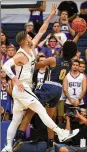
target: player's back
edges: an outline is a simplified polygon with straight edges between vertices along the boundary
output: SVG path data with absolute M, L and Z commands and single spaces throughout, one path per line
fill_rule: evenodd
M 51 70 L 50 80 L 61 84 L 63 83 L 63 80 L 68 72 L 69 72 L 70 68 L 70 62 L 69 62 L 63 59 L 65 58 L 62 57 L 56 57 L 56 65 L 53 69 L 52 67 Z

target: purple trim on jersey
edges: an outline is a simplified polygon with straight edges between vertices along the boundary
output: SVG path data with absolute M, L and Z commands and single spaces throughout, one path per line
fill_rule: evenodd
M 8 59 L 7 58 L 7 55 L 4 55 L 3 61 L 3 65 Z
M 78 76 L 74 77 L 72 75 L 70 71 L 70 75 L 75 79 L 80 76 L 80 72 Z

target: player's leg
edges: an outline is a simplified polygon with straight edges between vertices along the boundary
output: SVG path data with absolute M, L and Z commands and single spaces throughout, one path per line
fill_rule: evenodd
M 5 146 L 5 148 L 1 151 L 4 152 L 12 152 L 12 146 L 14 137 L 16 133 L 17 129 L 20 124 L 25 113 L 24 111 L 19 111 L 21 112 L 17 111 L 13 111 L 13 117 L 11 122 L 7 131 L 7 146 Z
M 13 146 L 13 150 L 15 151 L 18 150 L 23 143 L 23 142 L 25 135 L 26 127 L 27 129 L 28 124 L 30 124 L 32 118 L 35 113 L 35 112 L 30 109 L 28 109 L 19 127 L 16 134 L 16 140 Z
M 54 135 L 54 131 L 52 129 L 48 128 L 48 148 L 51 147 L 53 147 Z M 46 109 L 48 114 L 52 119 L 53 120 L 56 109 L 56 107 L 50 108 L 47 107 Z
M 60 142 L 64 141 L 71 138 L 72 137 L 76 135 L 79 131 L 79 129 L 73 131 L 73 132 L 71 135 L 70 132 L 67 130 L 63 130 L 59 128 L 49 116 L 46 111 L 45 109 L 37 99 L 36 102 L 29 104 L 29 108 L 37 113 L 41 119 L 44 124 L 55 132 L 56 132 L 59 138 Z

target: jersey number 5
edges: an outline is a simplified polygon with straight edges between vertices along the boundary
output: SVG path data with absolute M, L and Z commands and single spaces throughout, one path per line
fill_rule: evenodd
M 65 78 L 67 70 L 66 72 L 66 69 L 63 69 L 60 71 L 59 80 L 63 80 Z

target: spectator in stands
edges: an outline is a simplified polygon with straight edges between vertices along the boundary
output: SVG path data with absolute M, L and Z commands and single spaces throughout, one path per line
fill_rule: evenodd
M 2 29 L 1 31 L 1 44 L 5 44 L 7 47 L 9 44 L 9 42 L 6 34 Z
M 43 23 L 43 12 L 45 11 L 46 7 L 46 0 L 42 0 L 44 1 L 39 1 L 36 3 L 40 4 L 40 7 L 33 8 L 29 8 L 30 13 L 30 17 L 29 20 L 34 22 L 35 28 L 35 32 L 37 33 Z
M 68 12 L 69 20 L 70 21 L 71 21 L 76 18 L 78 12 L 78 8 L 76 3 L 72 1 L 64 1 L 60 3 L 58 7 L 58 11 L 59 17 L 61 12 L 61 11 L 66 10 Z
M 3 120 L 9 120 L 10 119 L 10 115 L 12 111 L 11 106 L 12 108 L 12 96 L 11 98 L 12 93 L 12 89 L 11 80 L 9 80 L 7 81 L 5 72 L 1 69 L 1 105 L 4 109 L 3 118 Z
M 7 53 L 4 57 L 3 60 L 3 64 L 9 59 L 13 57 L 15 55 L 16 51 L 16 49 L 14 45 L 12 44 L 10 44 L 7 48 Z
M 67 98 L 65 104 L 66 102 L 66 111 L 67 109 L 67 108 L 72 106 L 73 108 L 73 106 L 76 107 L 78 106 L 83 107 L 84 105 L 84 103 L 83 98 L 86 92 L 87 87 L 86 82 L 87 82 L 86 79 L 85 75 L 81 73 L 79 73 L 79 67 L 80 63 L 79 60 L 74 60 L 73 62 L 72 60 L 72 65 L 71 70 L 66 76 L 63 83 L 63 90 L 66 97 Z
M 45 40 L 44 40 L 38 44 L 39 49 L 37 50 L 44 53 L 45 53 L 46 57 L 50 57 L 54 55 L 55 52 L 58 52 L 62 49 L 58 48 L 60 49 L 56 48 L 57 44 L 57 42 L 58 42 L 56 37 L 53 35 L 54 36 L 50 36 L 49 40 L 48 37 L 50 35 L 48 35 Z M 48 41 L 48 44 L 45 46 L 43 46 L 46 40 Z
M 35 70 L 33 77 L 34 88 L 35 92 L 36 90 L 41 88 L 42 85 L 45 81 L 46 80 L 48 79 L 49 69 L 46 65 L 44 68 L 42 68 Z M 43 54 L 38 54 L 39 58 L 38 57 L 38 61 L 44 61 L 42 60 L 46 59 L 45 55 Z
M 30 35 L 34 37 L 35 36 L 34 29 L 34 23 L 32 21 L 28 21 L 30 22 L 26 23 L 24 27 L 26 32 L 30 34 L 31 33 L 33 35 Z
M 66 42 L 67 38 L 65 34 L 61 31 L 61 26 L 59 22 L 55 21 L 53 24 L 52 30 L 52 34 L 57 38 L 58 43 L 57 47 L 59 48 L 63 46 L 64 43 Z
M 34 25 L 32 21 L 28 21 L 30 22 L 26 23 L 24 27 L 27 33 L 30 32 L 32 32 L 33 34 L 34 29 Z
M 68 12 L 63 10 L 63 11 L 60 12 L 60 17 L 59 15 L 60 18 L 59 19 L 61 26 L 61 31 L 65 33 L 67 37 L 67 39 L 72 39 L 73 37 L 74 35 L 75 37 L 75 32 L 72 28 L 70 23 L 69 22 L 68 16 Z
M 79 70 L 80 73 L 84 73 L 85 74 L 86 65 L 85 64 L 84 60 L 78 60 L 80 61 Z
M 2 44 L 1 47 L 1 67 L 3 64 L 3 59 L 7 52 L 7 48 L 5 44 Z
M 87 63 L 87 48 L 85 51 L 85 55 L 86 61 Z
M 84 20 L 85 18 L 86 23 L 87 21 L 87 1 L 85 1 L 81 3 L 80 10 L 80 18 L 81 16 Z
M 71 125 L 71 119 L 73 119 L 68 116 L 66 116 L 66 121 L 65 127 L 64 127 L 64 124 L 61 124 L 62 129 L 63 127 L 69 129 L 69 130 L 75 127 L 77 128 L 77 126 L 80 130 L 81 131 L 77 134 L 78 135 L 74 137 L 71 141 L 71 146 L 69 142 L 68 141 L 66 145 L 66 143 L 64 144 L 63 144 L 59 143 L 61 144 L 54 143 L 54 147 L 50 149 L 47 151 L 45 152 L 86 152 L 87 150 L 87 145 L 86 147 L 87 143 L 87 134 L 86 135 L 87 129 L 87 118 L 86 120 L 87 116 L 87 110 L 83 108 L 79 109 L 81 110 L 80 114 L 77 110 L 76 113 L 75 115 L 74 113 L 74 120 Z M 84 144 L 86 145 L 83 145 L 82 140 L 85 140 L 86 140 L 86 142 L 84 141 L 85 142 Z M 76 122 L 77 120 L 77 124 Z
M 86 75 L 87 73 L 87 48 L 85 51 L 85 56 L 86 68 Z
M 86 76 L 87 77 L 86 73 L 85 73 L 86 65 L 84 61 L 85 60 L 81 61 L 80 60 L 79 71 L 79 72 L 85 74 Z M 86 93 L 83 99 L 84 100 L 84 104 L 87 108 L 87 90 L 86 88 Z

